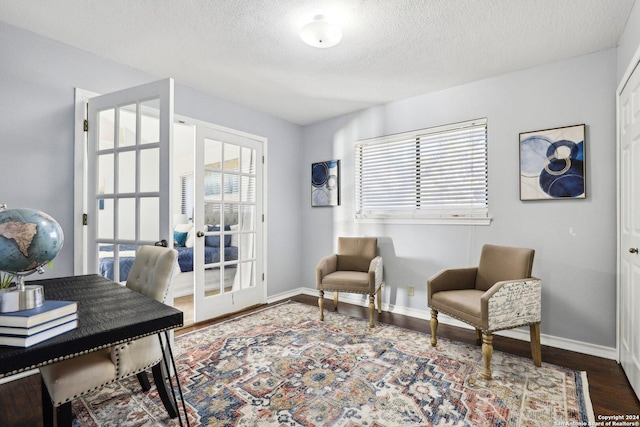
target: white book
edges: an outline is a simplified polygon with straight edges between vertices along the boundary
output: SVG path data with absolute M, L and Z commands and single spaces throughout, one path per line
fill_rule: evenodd
M 77 312 L 34 326 L 30 327 L 10 327 L 0 326 L 0 335 L 9 335 L 28 336 L 33 335 L 54 327 L 71 321 L 77 319 Z
M 74 329 L 77 328 L 78 320 L 76 319 L 58 326 L 48 329 L 36 334 L 28 336 L 10 335 L 0 335 L 0 345 L 23 347 L 29 347 Z

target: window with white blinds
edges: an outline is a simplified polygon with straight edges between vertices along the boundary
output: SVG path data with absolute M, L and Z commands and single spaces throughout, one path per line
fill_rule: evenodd
M 189 221 L 193 221 L 194 201 L 194 179 L 193 174 L 188 174 L 180 176 L 181 206 L 181 214 L 186 214 Z
M 454 222 L 488 218 L 487 119 L 480 119 L 471 121 L 365 140 L 357 142 L 355 150 L 356 194 L 356 217 L 362 219 L 443 219 Z

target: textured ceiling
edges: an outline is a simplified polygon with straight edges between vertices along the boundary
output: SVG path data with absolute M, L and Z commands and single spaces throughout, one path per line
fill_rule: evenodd
M 230 101 L 303 125 L 372 106 L 522 69 L 615 47 L 635 0 L 211 0 L 0 0 L 0 20 L 163 78 L 172 76 L 177 82 Z M 317 14 L 323 14 L 340 24 L 344 34 L 342 42 L 334 48 L 318 49 L 304 45 L 298 34 L 300 28 Z

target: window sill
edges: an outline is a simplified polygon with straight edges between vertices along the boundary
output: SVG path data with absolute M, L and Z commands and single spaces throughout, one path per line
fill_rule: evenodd
M 475 225 L 486 226 L 490 225 L 492 218 L 453 217 L 439 218 L 397 218 L 383 217 L 375 218 L 369 217 L 371 218 L 355 218 L 355 223 L 366 224 L 382 223 L 387 224 L 407 224 L 411 225 L 415 224 L 436 225 Z

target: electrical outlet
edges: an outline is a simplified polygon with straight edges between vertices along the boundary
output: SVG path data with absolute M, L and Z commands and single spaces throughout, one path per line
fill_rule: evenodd
M 415 290 L 414 286 L 408 286 L 407 291 L 407 295 L 410 296 L 414 296 L 414 292 Z

